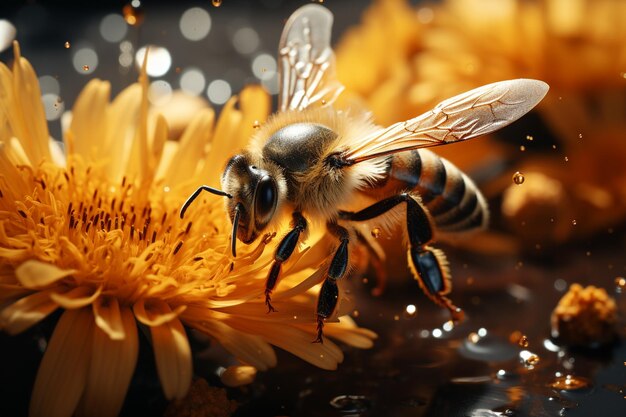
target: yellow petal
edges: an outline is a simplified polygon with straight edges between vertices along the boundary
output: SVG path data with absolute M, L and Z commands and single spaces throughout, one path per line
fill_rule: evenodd
M 213 128 L 215 114 L 212 109 L 202 109 L 192 120 L 184 132 L 179 142 L 177 153 L 172 158 L 165 176 L 168 184 L 178 184 L 189 179 L 189 176 L 194 174 L 199 161 L 205 153 L 205 149 L 210 139 Z
M 165 396 L 168 400 L 184 398 L 190 386 L 192 377 L 192 367 L 191 352 L 187 336 L 180 320 L 175 319 L 161 325 L 150 327 L 151 331 L 154 352 L 159 376 Z
M 99 297 L 93 304 L 93 310 L 96 325 L 113 340 L 121 340 L 125 338 L 124 327 L 124 323 L 122 320 L 119 303 L 116 297 Z
M 260 370 L 266 370 L 276 365 L 277 359 L 273 348 L 259 336 L 239 331 L 220 321 L 215 317 L 208 316 L 206 320 L 201 320 L 201 313 L 192 318 L 184 314 L 181 318 L 192 327 L 210 335 L 216 339 L 223 347 L 240 360 L 251 365 Z
M 29 62 L 20 56 L 19 45 L 15 41 L 14 46 L 15 58 L 13 68 L 14 112 L 10 120 L 13 132 L 20 141 L 32 164 L 36 165 L 45 159 L 49 161 L 50 157 L 48 144 L 49 134 L 38 81 L 36 74 Z
M 156 299 L 147 301 L 141 299 L 134 304 L 133 309 L 135 315 L 138 321 L 148 326 L 159 326 L 175 319 L 187 308 L 184 304 L 177 307 L 172 311 L 167 303 L 161 300 Z
M 124 401 L 136 364 L 138 353 L 138 337 L 136 323 L 130 308 L 123 308 L 118 312 L 120 317 L 121 333 L 125 335 L 124 340 L 113 340 L 109 335 L 98 328 L 94 328 L 93 348 L 84 396 L 81 400 L 77 414 L 92 417 L 114 417 L 118 415 Z
M 51 289 L 46 291 L 38 292 L 22 298 L 4 309 L 0 314 L 0 327 L 10 334 L 17 334 L 27 329 L 42 320 L 57 309 L 58 305 L 51 298 Z
M 324 328 L 324 334 L 356 348 L 367 349 L 373 347 L 373 340 L 377 338 L 377 334 L 370 330 L 357 327 L 353 320 L 348 316 L 339 317 L 339 323 L 327 323 Z
M 73 153 L 79 154 L 88 161 L 98 156 L 96 149 L 105 143 L 107 128 L 107 109 L 110 97 L 110 83 L 107 81 L 102 81 L 98 79 L 92 79 L 83 89 L 76 100 L 72 110 L 72 120 L 69 129 L 72 133 L 73 137 Z
M 65 292 L 53 292 L 50 294 L 50 298 L 62 307 L 68 309 L 75 309 L 84 307 L 94 302 L 99 296 L 103 287 L 99 287 L 95 290 L 89 287 L 81 286 L 82 287 L 77 287 Z
M 111 179 L 120 181 L 125 174 L 125 169 L 130 153 L 137 125 L 139 108 L 141 101 L 141 88 L 139 84 L 135 83 L 123 90 L 114 100 L 111 104 L 107 114 L 108 126 L 106 138 L 102 151 L 102 155 L 114 155 L 107 165 L 108 172 Z
M 223 140 L 223 138 L 236 138 L 239 126 L 242 120 L 242 113 L 234 107 L 237 102 L 237 97 L 231 97 L 222 109 L 213 137 L 217 139 L 212 142 L 210 151 L 201 170 L 198 174 L 198 178 L 205 178 L 206 184 L 213 186 L 219 186 L 221 171 L 228 159 L 241 149 L 240 147 L 228 140 Z
M 262 123 L 267 119 L 271 111 L 271 99 L 265 89 L 258 85 L 249 85 L 242 90 L 239 96 L 239 101 L 242 114 L 242 119 L 236 142 L 232 143 L 232 147 L 236 151 L 245 147 L 252 136 L 255 128 L 255 122 Z
M 39 367 L 32 394 L 29 413 L 29 417 L 69 417 L 73 415 L 85 387 L 93 343 L 93 314 L 87 309 L 65 311 L 58 322 Z
M 236 387 L 249 384 L 253 382 L 257 373 L 257 369 L 252 366 L 242 366 L 231 366 L 226 369 L 220 376 L 221 382 L 230 387 Z
M 24 262 L 16 268 L 15 272 L 16 276 L 20 283 L 26 287 L 35 289 L 44 287 L 73 274 L 77 271 L 73 270 L 67 270 L 61 269 L 54 265 L 34 260 L 29 260 Z
M 228 318 L 224 322 L 236 329 L 252 334 L 256 334 L 262 337 L 268 342 L 289 352 L 314 365 L 327 370 L 336 370 L 338 363 L 343 362 L 343 353 L 332 341 L 325 339 L 323 344 L 311 343 L 315 337 L 315 326 L 310 326 L 310 331 L 304 331 L 288 325 L 281 326 L 269 325 L 263 321 L 257 320 L 243 320 L 235 318 Z

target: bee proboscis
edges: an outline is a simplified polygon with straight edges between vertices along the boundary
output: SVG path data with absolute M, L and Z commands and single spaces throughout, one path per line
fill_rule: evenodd
M 487 204 L 472 180 L 451 163 L 424 148 L 466 140 L 500 129 L 521 117 L 538 104 L 548 91 L 548 85 L 542 81 L 526 79 L 509 80 L 486 85 L 443 101 L 425 114 L 384 128 L 372 123 L 369 115 L 334 109 L 333 103 L 344 88 L 336 79 L 334 56 L 330 43 L 333 15 L 321 5 L 309 4 L 295 11 L 286 23 L 279 45 L 279 110 L 261 127 L 257 129 L 247 149 L 229 160 L 222 176 L 222 191 L 206 185 L 198 188 L 181 208 L 181 217 L 200 192 L 205 191 L 227 197 L 226 205 L 232 224 L 232 254 L 236 256 L 236 239 L 250 245 L 263 232 L 277 227 L 281 218 L 291 215 L 291 227 L 277 246 L 266 283 L 265 300 L 268 310 L 272 312 L 271 294 L 277 284 L 282 266 L 304 239 L 311 220 L 322 223 L 338 242 L 326 270 L 317 305 L 317 342 L 323 342 L 323 322 L 335 311 L 339 292 L 337 284 L 348 272 L 350 245 L 359 240 L 371 248 L 372 242 L 356 231 L 355 225 L 375 219 L 378 228 L 402 222 L 405 226 L 409 268 L 425 294 L 436 303 L 448 309 L 455 321 L 461 320 L 464 314 L 447 296 L 451 290 L 451 282 L 445 254 L 430 246 L 436 235 L 456 234 L 484 227 L 488 219 Z

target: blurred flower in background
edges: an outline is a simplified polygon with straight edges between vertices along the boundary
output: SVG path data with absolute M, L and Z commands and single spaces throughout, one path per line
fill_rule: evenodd
M 387 124 L 411 118 L 429 109 L 441 100 L 478 86 L 503 79 L 534 78 L 546 81 L 551 87 L 550 93 L 534 112 L 540 117 L 528 117 L 498 135 L 506 140 L 481 139 L 453 147 L 442 147 L 436 151 L 475 176 L 489 198 L 502 197 L 502 212 L 506 227 L 514 231 L 521 242 L 533 247 L 539 242 L 561 242 L 606 231 L 608 227 L 626 219 L 626 144 L 623 140 L 626 120 L 626 29 L 620 22 L 626 11 L 626 3 L 607 0 L 544 0 L 530 1 L 508 0 L 447 0 L 439 4 L 411 6 L 404 0 L 378 0 L 365 12 L 362 23 L 347 33 L 338 46 L 338 73 L 347 88 L 361 97 L 373 112 L 378 123 Z M 372 68 L 372 78 L 352 77 L 362 67 Z M 516 170 L 526 175 L 522 186 L 515 183 L 511 179 Z
M 327 254 L 323 240 L 310 238 L 311 248 L 302 250 L 292 259 L 274 299 L 279 312 L 266 316 L 263 298 L 266 274 L 274 249 L 271 235 L 254 245 L 243 247 L 236 260 L 230 256 L 229 239 L 231 228 L 219 198 L 206 197 L 183 220 L 178 217 L 179 207 L 200 178 L 217 185 L 225 161 L 246 143 L 258 121 L 264 121 L 270 110 L 269 96 L 260 87 L 250 86 L 226 102 L 219 118 L 207 107 L 196 112 L 177 142 L 168 140 L 168 128 L 164 117 L 149 107 L 145 60 L 139 82 L 128 87 L 110 102 L 110 83 L 92 79 L 77 99 L 71 114 L 64 116 L 64 150 L 49 136 L 38 78 L 16 43 L 13 69 L 0 66 L 0 328 L 10 334 L 22 333 L 60 309 L 61 313 L 38 370 L 30 405 L 30 416 L 115 415 L 120 411 L 137 362 L 139 338 L 138 327 L 150 337 L 160 380 L 166 399 L 183 398 L 192 380 L 192 353 L 184 326 L 209 335 L 246 366 L 227 369 L 222 380 L 231 386 L 252 381 L 256 369 L 264 370 L 277 364 L 273 344 L 323 369 L 335 369 L 344 356 L 338 346 L 328 339 L 324 344 L 311 344 L 315 333 L 315 292 L 308 291 L 324 278 L 316 270 Z M 357 327 L 350 318 L 333 319 L 326 328 L 326 335 L 357 347 L 371 347 L 374 333 Z

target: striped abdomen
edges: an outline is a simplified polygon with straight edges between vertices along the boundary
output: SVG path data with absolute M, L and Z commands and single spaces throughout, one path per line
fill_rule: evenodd
M 381 196 L 388 196 L 407 191 L 417 192 L 433 218 L 438 229 L 443 232 L 459 232 L 484 227 L 488 219 L 488 209 L 484 198 L 471 179 L 450 162 L 425 149 L 420 149 L 393 155 L 390 161 L 387 178 L 380 182 L 376 190 L 376 194 Z

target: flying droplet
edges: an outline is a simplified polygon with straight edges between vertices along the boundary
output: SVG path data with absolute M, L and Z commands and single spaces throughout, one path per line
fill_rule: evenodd
M 534 138 L 532 137 L 534 136 L 528 135 L 527 134 L 526 139 L 529 141 L 533 141 Z
M 519 339 L 518 341 L 518 345 L 523 348 L 527 348 L 529 345 L 528 337 L 526 335 L 522 335 Z
M 253 123 L 253 128 L 255 129 L 259 129 L 261 127 L 261 123 L 257 120 L 256 119 Z
M 381 233 L 381 229 L 377 227 L 376 227 L 371 230 L 371 236 L 377 239 L 378 238 L 379 238 Z
M 83 65 L 82 69 L 85 71 L 89 71 L 90 67 L 87 65 Z
M 141 24 L 143 20 L 144 16 L 144 11 L 139 1 L 133 0 L 131 3 L 127 4 L 123 7 L 122 12 L 124 18 L 127 23 L 132 26 L 137 26 Z
M 215 7 L 220 7 L 222 4 L 222 0 L 212 0 L 212 5 Z
M 564 158 L 565 163 L 566 162 L 570 161 L 569 160 L 569 159 L 566 155 Z
M 576 219 L 572 220 L 572 225 L 575 226 L 577 225 L 577 221 L 575 220 Z
M 524 152 L 526 149 L 524 145 L 521 145 L 520 147 L 520 151 Z
M 516 172 L 515 172 L 512 178 L 513 182 L 517 185 L 521 185 L 524 183 L 525 179 L 524 174 L 518 171 Z
M 417 314 L 417 309 L 415 305 L 411 304 L 407 305 L 403 313 L 404 318 L 411 319 L 415 318 Z
M 581 139 L 583 138 L 583 137 L 582 133 L 581 133 L 577 136 Z
M 626 278 L 622 277 L 616 277 L 615 280 L 616 290 L 619 292 L 623 292 L 626 288 Z
M 69 49 L 71 45 L 69 41 L 67 41 L 64 43 L 64 47 L 67 49 Z
M 560 376 L 554 379 L 549 385 L 551 387 L 560 390 L 576 390 L 585 388 L 589 387 L 590 383 L 588 379 L 571 375 L 567 375 L 563 376 Z
M 520 361 L 524 366 L 525 367 L 529 369 L 533 369 L 540 361 L 540 357 L 536 354 L 527 350 L 523 350 L 519 353 L 519 357 Z
M 353 317 L 359 317 L 360 313 L 359 311 L 355 309 L 352 313 Z

